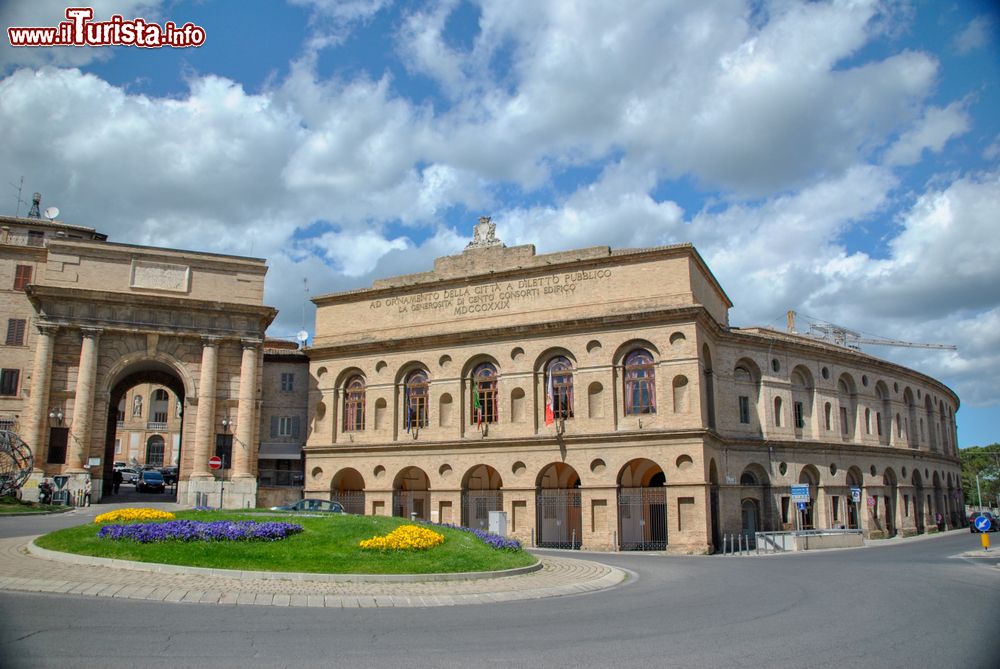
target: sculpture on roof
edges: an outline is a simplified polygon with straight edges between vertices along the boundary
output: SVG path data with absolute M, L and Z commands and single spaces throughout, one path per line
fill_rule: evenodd
M 491 222 L 491 217 L 483 216 L 479 218 L 479 223 L 474 226 L 474 235 L 473 239 L 466 247 L 466 249 L 500 247 L 506 246 L 495 235 L 496 224 Z

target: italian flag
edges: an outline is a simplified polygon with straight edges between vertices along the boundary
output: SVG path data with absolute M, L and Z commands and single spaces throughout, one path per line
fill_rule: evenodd
M 472 406 L 474 413 L 477 417 L 477 425 L 481 427 L 482 423 L 482 406 L 478 390 L 478 381 L 474 379 L 472 386 Z
M 548 374 L 546 394 L 545 415 L 545 425 L 551 425 L 554 421 L 554 404 L 553 381 L 551 369 Z

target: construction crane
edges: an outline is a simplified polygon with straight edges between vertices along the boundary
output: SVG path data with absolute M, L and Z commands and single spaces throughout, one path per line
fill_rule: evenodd
M 950 350 L 957 350 L 957 346 L 948 344 L 920 343 L 884 338 L 865 337 L 860 333 L 835 324 L 809 319 L 816 321 L 809 323 L 809 330 L 803 335 L 854 350 L 860 350 L 862 344 L 875 345 Z M 797 333 L 795 326 L 796 311 L 788 310 L 787 315 L 787 329 L 789 333 Z

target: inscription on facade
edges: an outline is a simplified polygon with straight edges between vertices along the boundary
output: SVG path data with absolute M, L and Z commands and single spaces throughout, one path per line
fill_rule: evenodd
M 459 317 L 492 312 L 507 311 L 545 296 L 560 295 L 572 295 L 590 286 L 611 281 L 612 269 L 587 270 L 507 281 L 491 282 L 456 288 L 372 300 L 368 307 L 373 310 L 387 309 L 399 314 L 414 314 L 433 310 L 453 317 Z
M 161 263 L 137 260 L 133 260 L 131 268 L 131 287 L 184 293 L 188 292 L 190 273 L 190 268 L 184 265 Z

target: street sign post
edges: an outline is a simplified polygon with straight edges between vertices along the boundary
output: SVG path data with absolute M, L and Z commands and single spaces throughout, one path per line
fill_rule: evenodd
M 974 522 L 975 526 L 978 531 L 984 533 L 989 531 L 991 527 L 991 519 L 987 516 L 978 516 Z
M 869 507 L 874 508 L 876 503 L 876 500 L 874 496 L 869 496 L 867 499 L 867 503 Z
M 210 468 L 215 471 L 215 470 L 219 471 L 220 477 L 220 499 L 219 508 L 223 509 L 225 470 L 225 457 L 214 456 L 209 459 L 208 463 Z
M 856 503 L 860 503 L 861 499 L 861 489 L 857 487 L 853 487 L 850 489 L 851 493 L 852 502 Z
M 792 501 L 797 502 L 810 502 L 810 491 L 808 485 L 793 485 L 791 488 Z

